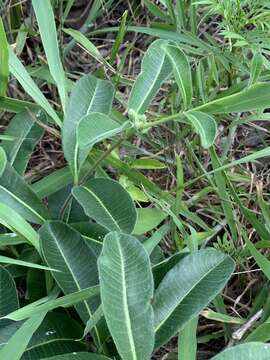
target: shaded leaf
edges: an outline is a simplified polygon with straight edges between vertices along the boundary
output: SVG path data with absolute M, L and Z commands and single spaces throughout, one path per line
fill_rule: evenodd
M 136 209 L 130 196 L 119 183 L 110 179 L 98 178 L 96 179 L 92 179 L 82 186 L 74 187 L 72 191 L 73 195 L 82 206 L 87 215 L 101 225 L 110 231 L 122 231 L 126 233 L 131 233 L 134 228 L 136 220 Z
M 44 129 L 38 125 L 30 115 L 28 111 L 24 111 L 19 113 L 13 117 L 8 126 L 5 132 L 5 135 L 13 137 L 14 140 L 12 141 L 5 140 L 1 142 L 1 146 L 5 151 L 9 162 L 19 174 L 23 174 L 27 166 L 29 160 L 36 145 L 44 133 Z M 42 116 L 42 122 L 46 124 L 46 117 L 39 113 L 34 114 L 39 118 Z
M 0 175 L 0 202 L 1 202 L 13 209 L 25 219 L 31 222 L 41 224 L 48 215 L 47 210 L 35 193 L 33 192 L 31 188 L 17 172 L 13 168 L 8 162 L 3 161 L 5 156 L 4 150 L 0 147 Z
M 207 249 L 205 250 L 196 251 L 185 257 L 170 270 L 165 276 L 156 291 L 154 298 L 153 306 L 155 317 L 156 347 L 159 347 L 166 342 L 180 330 L 181 330 L 188 321 L 197 316 L 200 312 L 222 289 L 231 275 L 234 269 L 234 262 L 230 257 L 213 249 Z

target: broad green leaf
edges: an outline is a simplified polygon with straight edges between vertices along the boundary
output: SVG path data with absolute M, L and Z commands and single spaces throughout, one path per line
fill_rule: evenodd
M 91 250 L 86 244 L 85 241 L 78 232 L 63 222 L 57 221 L 51 221 L 45 223 L 41 228 L 39 232 L 40 236 L 42 250 L 45 260 L 50 267 L 60 270 L 62 272 L 52 273 L 59 286 L 66 295 L 98 284 L 98 274 L 95 254 Z M 86 323 L 96 309 L 96 301 L 89 300 L 75 306 L 75 307 L 83 321 Z M 96 335 L 99 343 L 99 334 L 97 328 L 95 328 Z
M 142 235 L 158 226 L 168 215 L 164 212 L 161 210 L 157 208 L 137 208 L 137 221 L 135 227 L 133 231 L 133 234 L 138 235 Z
M 12 277 L 7 270 L 0 266 L 0 317 L 2 317 L 18 309 L 19 307 L 18 297 L 15 283 Z M 1 321 L 0 324 L 1 326 Z
M 216 356 L 211 359 L 213 360 L 256 360 L 254 359 L 263 360 L 269 360 L 270 356 L 270 345 L 257 342 L 251 342 L 249 343 L 243 344 L 236 346 L 228 348 L 227 349 Z
M 192 101 L 193 91 L 192 84 L 191 69 L 187 58 L 180 48 L 180 47 L 167 44 L 164 48 L 164 50 L 171 62 L 173 69 L 173 74 L 183 99 L 184 109 L 188 109 L 190 106 Z
M 132 125 L 129 121 L 121 125 L 115 121 L 111 119 L 108 115 L 100 113 L 94 112 L 81 118 L 78 125 L 77 130 L 77 141 L 79 148 L 86 152 L 87 149 L 88 153 L 94 145 L 99 142 L 108 138 L 110 138 L 118 134 L 131 127 Z
M 156 40 L 149 46 L 143 58 L 141 66 L 141 71 L 134 84 L 129 98 L 128 106 L 131 116 L 142 115 L 147 109 L 156 94 L 159 90 L 163 82 L 168 78 L 171 73 L 172 69 L 171 64 L 165 53 L 162 49 L 162 45 L 166 44 L 166 41 L 162 40 Z
M 64 153 L 65 157 L 69 164 L 76 182 L 78 180 L 79 170 L 88 153 L 88 149 L 84 150 L 79 149 L 77 141 L 76 131 L 78 124 L 83 117 L 93 112 L 98 112 L 106 114 L 110 114 L 114 92 L 112 84 L 106 80 L 101 80 L 91 75 L 85 75 L 76 83 L 72 92 L 70 100 L 64 120 L 62 132 L 62 138 Z
M 50 0 L 42 0 L 41 2 L 38 0 L 32 0 L 32 4 L 37 20 L 40 32 L 42 42 L 48 62 L 49 69 L 52 76 L 57 86 L 61 101 L 64 112 L 66 107 L 67 97 L 65 82 L 65 74 L 60 58 L 56 28 L 54 19 L 54 15 Z
M 100 287 L 103 310 L 109 328 L 119 353 L 123 360 L 149 360 L 153 349 L 154 343 L 153 312 L 151 304 L 151 299 L 153 295 L 153 281 L 150 262 L 149 258 L 142 244 L 134 237 L 116 232 L 113 232 L 106 235 L 102 252 L 98 262 L 100 281 Z
M 193 109 L 199 111 L 210 113 L 214 113 L 218 114 L 234 112 L 243 112 L 250 111 L 258 109 L 263 109 L 269 107 L 269 101 L 268 94 L 270 90 L 270 83 L 257 83 L 238 93 L 224 97 L 221 97 L 218 99 L 202 105 Z
M 3 318 L 18 321 L 23 320 L 33 315 L 38 314 L 42 312 L 47 312 L 51 310 L 55 309 L 59 307 L 70 307 L 82 302 L 88 299 L 95 297 L 99 294 L 99 286 L 91 287 L 54 299 L 46 301 L 47 299 L 40 301 L 36 303 L 32 303 L 8 314 Z
M 61 127 L 62 123 L 59 117 L 46 98 L 35 83 L 23 65 L 14 53 L 10 47 L 9 50 L 9 63 L 10 71 L 18 81 L 29 96 L 31 96 L 38 105 L 43 108 L 59 127 Z
M 9 66 L 9 55 L 8 44 L 4 27 L 2 20 L 0 16 L 0 42 L 1 46 L 0 51 L 0 95 L 1 97 L 6 95 L 7 86 L 8 86 Z
M 22 360 L 34 360 L 46 356 L 46 357 L 71 352 L 77 352 L 86 350 L 85 344 L 77 340 L 82 336 L 82 328 L 77 322 L 65 314 L 52 312 L 47 315 L 42 323 L 31 339 L 21 359 Z
M 223 288 L 234 270 L 234 262 L 230 257 L 213 249 L 207 249 L 205 250 L 196 251 L 191 254 L 186 256 L 171 269 L 165 276 L 158 287 L 155 293 L 153 305 L 155 320 L 156 344 L 157 348 L 166 342 L 180 330 L 182 329 L 187 322 L 198 315 L 203 309 Z
M 211 116 L 205 113 L 198 111 L 190 111 L 185 113 L 185 115 L 200 137 L 202 147 L 206 149 L 213 145 L 216 137 L 217 135 L 217 127 L 215 119 Z
M 5 151 L 9 162 L 19 174 L 23 174 L 27 166 L 29 160 L 36 145 L 44 133 L 44 129 L 38 125 L 36 121 L 30 115 L 29 111 L 25 110 L 25 111 L 19 113 L 13 117 L 8 126 L 5 132 L 5 135 L 13 137 L 13 141 L 4 140 L 1 142 L 1 146 Z M 44 123 L 46 123 L 46 117 L 39 112 L 32 114 Z
M 43 358 L 40 360 L 110 360 L 109 358 L 103 355 L 96 354 L 87 352 L 74 352 L 72 353 L 59 355 L 47 358 Z
M 110 231 L 121 231 L 126 233 L 130 233 L 133 231 L 136 221 L 136 209 L 130 196 L 119 183 L 110 179 L 98 178 L 96 179 L 92 179 L 82 186 L 74 187 L 72 192 L 77 201 L 79 202 L 88 216 Z
M 42 322 L 46 314 L 47 313 L 41 312 L 43 313 L 36 314 L 31 317 L 26 321 L 22 325 L 15 333 L 4 347 L 0 351 L 0 358 L 5 359 L 20 360 L 33 334 L 38 328 Z
M 252 342 L 268 342 L 270 338 L 270 318 L 269 318 L 264 322 L 262 323 L 253 330 L 244 340 L 245 343 Z
M 0 202 L 10 207 L 25 219 L 31 222 L 41 224 L 48 215 L 47 210 L 41 201 L 24 180 L 14 169 L 9 163 L 4 161 L 5 155 L 4 151 L 0 146 Z

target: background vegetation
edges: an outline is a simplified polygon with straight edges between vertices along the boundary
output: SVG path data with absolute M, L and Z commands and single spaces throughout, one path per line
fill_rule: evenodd
M 270 3 L 263 0 L 203 0 L 199 1 L 179 0 L 140 1 L 86 0 L 0 0 L 0 255 L 0 359 L 90 359 L 177 359 L 184 360 L 269 359 L 270 321 L 269 283 L 270 275 L 269 251 L 270 243 L 269 170 L 270 47 L 269 38 Z

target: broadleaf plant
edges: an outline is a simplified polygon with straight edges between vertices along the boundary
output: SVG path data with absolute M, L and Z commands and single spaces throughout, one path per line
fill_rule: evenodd
M 269 170 L 263 159 L 270 156 L 269 130 L 265 124 L 270 121 L 269 30 L 269 3 L 256 1 L 258 9 L 245 1 L 145 1 L 118 2 L 110 0 L 89 2 L 75 25 L 73 18 L 84 2 L 66 1 L 32 0 L 28 2 L 0 2 L 0 108 L 2 120 L 0 132 L 0 360 L 107 360 L 111 359 L 146 360 L 157 358 L 192 360 L 204 352 L 212 359 L 269 359 L 269 309 L 269 261 L 263 251 L 270 247 L 269 191 L 263 192 L 264 176 Z M 116 13 L 121 15 L 120 26 L 108 27 L 95 26 Z M 250 140 L 248 136 L 251 130 L 260 134 Z M 218 22 L 218 29 L 206 30 Z M 140 19 L 141 10 L 148 14 Z M 267 36 L 258 41 L 264 31 Z M 236 18 L 234 27 L 231 18 Z

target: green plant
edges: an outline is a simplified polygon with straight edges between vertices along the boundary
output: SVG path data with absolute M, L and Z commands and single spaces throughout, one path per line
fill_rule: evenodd
M 164 28 L 127 27 L 127 12 L 122 16 L 120 28 L 110 30 L 118 32 L 110 59 L 104 58 L 97 47 L 85 36 L 87 26 L 80 32 L 70 29 L 62 29 L 74 39 L 63 49 L 66 56 L 75 40 L 102 66 L 96 73 L 80 76 L 75 83 L 62 64 L 53 7 L 49 0 L 31 0 L 46 58 L 45 77 L 50 87 L 57 90 L 57 108 L 47 99 L 38 86 L 44 66 L 37 66 L 35 82 L 31 76 L 31 70 L 20 62 L 18 44 L 9 46 L 2 20 L 0 24 L 0 109 L 8 113 L 15 113 L 1 137 L 0 158 L 0 316 L 0 359 L 101 359 L 147 360 L 174 336 L 179 335 L 179 359 L 194 360 L 196 356 L 198 317 L 207 305 L 216 308 L 211 313 L 214 320 L 224 322 L 222 335 L 226 340 L 232 336 L 231 324 L 242 324 L 248 322 L 253 310 L 264 306 L 264 319 L 250 335 L 252 342 L 238 345 L 216 355 L 213 359 L 253 359 L 255 354 L 262 360 L 270 357 L 269 346 L 261 343 L 260 328 L 267 325 L 268 307 L 265 297 L 257 295 L 257 301 L 245 318 L 230 316 L 220 294 L 234 272 L 236 262 L 243 267 L 251 255 L 267 278 L 270 278 L 269 262 L 250 240 L 248 224 L 263 242 L 262 248 L 269 246 L 268 206 L 260 188 L 258 199 L 263 219 L 250 209 L 245 186 L 246 178 L 241 165 L 269 156 L 270 148 L 266 147 L 236 159 L 227 160 L 237 125 L 269 116 L 264 111 L 269 105 L 270 84 L 264 55 L 257 53 L 238 68 L 237 52 L 228 55 L 227 47 L 222 53 L 214 39 L 202 40 L 194 34 L 197 22 L 196 5 L 211 6 L 210 13 L 220 12 L 220 6 L 231 5 L 203 1 L 197 3 L 164 1 L 161 8 L 149 0 L 144 5 L 164 22 Z M 61 141 L 67 165 L 36 181 L 25 176 L 33 151 L 45 132 Z M 142 58 L 141 71 L 132 85 L 122 72 L 122 65 L 114 62 L 126 30 L 161 37 L 151 42 Z M 177 146 L 172 150 L 171 165 L 164 156 L 152 156 L 151 150 L 158 152 L 160 146 L 152 134 L 166 126 L 174 137 L 175 144 L 184 143 L 187 161 L 192 165 L 194 177 L 185 181 L 187 168 Z M 176 169 L 174 187 L 166 191 L 143 173 L 147 170 L 166 170 L 169 164 Z M 8 75 L 17 80 L 32 101 L 23 101 L 8 96 Z M 246 7 L 230 8 L 237 13 L 237 31 L 243 31 L 242 22 Z M 161 244 L 169 233 L 172 244 L 170 256 L 164 257 Z M 140 139 L 152 149 L 141 154 L 133 143 L 134 138 Z M 226 143 L 220 148 L 217 144 L 220 140 L 219 128 L 223 123 L 227 126 Z M 207 204 L 206 217 L 195 211 L 194 207 L 202 198 Z M 162 87 L 167 91 L 160 106 L 150 106 Z M 137 158 L 120 155 L 121 146 L 138 151 Z M 101 2 L 95 1 L 89 19 L 94 19 L 101 10 Z M 131 85 L 128 103 L 121 96 L 120 87 Z M 59 30 L 72 5 L 72 1 L 60 2 L 65 8 Z M 201 181 L 203 187 L 187 197 L 187 189 Z M 27 294 L 19 301 L 16 289 L 20 285 Z M 218 204 L 208 202 L 208 194 L 213 194 Z M 212 166 L 204 169 L 204 155 Z M 126 112 L 119 112 L 114 103 L 119 103 Z M 211 244 L 221 230 L 223 238 Z M 245 250 L 240 247 L 239 238 L 245 242 Z M 269 341 L 269 335 L 264 335 L 263 341 Z

